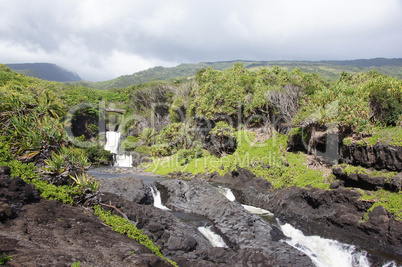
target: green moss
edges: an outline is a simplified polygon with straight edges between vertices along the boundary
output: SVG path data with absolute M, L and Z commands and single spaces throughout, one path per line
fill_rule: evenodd
M 348 146 L 352 144 L 352 140 L 349 138 L 344 138 L 342 142 L 343 142 L 344 145 Z
M 148 248 L 152 251 L 158 256 L 164 259 L 174 266 L 179 266 L 175 262 L 171 260 L 164 257 L 160 251 L 160 248 L 155 245 L 149 238 L 147 235 L 143 234 L 142 230 L 139 230 L 135 225 L 131 223 L 127 220 L 121 217 L 116 215 L 111 215 L 110 211 L 105 211 L 98 205 L 94 207 L 95 214 L 115 231 L 125 235 L 132 239 L 137 241 Z
M 375 144 L 379 142 L 387 143 L 387 144 L 395 146 L 402 146 L 402 127 L 398 126 L 394 126 L 396 127 L 380 128 L 376 128 L 372 137 L 368 138 L 367 142 L 374 145 Z
M 369 175 L 375 177 L 380 177 L 391 178 L 395 177 L 398 173 L 399 172 L 395 172 L 383 170 L 370 170 L 360 166 L 355 166 L 342 163 L 344 164 L 336 165 L 333 167 L 340 167 L 342 168 L 342 172 L 348 174 L 346 175 L 355 174 L 364 174 Z
M 384 190 L 378 190 L 369 195 L 365 193 L 363 193 L 362 197 L 359 199 L 369 201 L 374 201 L 374 203 L 372 207 L 368 210 L 368 213 L 371 212 L 374 208 L 378 206 L 382 206 L 389 212 L 394 215 L 396 220 L 398 220 L 402 221 L 402 192 L 395 193 Z M 368 214 L 363 218 L 363 220 L 368 219 Z

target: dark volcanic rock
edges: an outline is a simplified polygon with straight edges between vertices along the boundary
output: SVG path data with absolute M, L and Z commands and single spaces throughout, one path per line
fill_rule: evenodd
M 359 200 L 360 193 L 349 189 L 341 188 L 333 190 L 309 189 L 297 188 L 293 187 L 277 191 L 270 194 L 270 202 L 264 206 L 275 214 L 276 217 L 285 222 L 292 222 L 298 228 L 311 235 L 318 235 L 351 244 L 355 244 L 364 249 L 390 255 L 391 257 L 395 256 L 402 262 L 402 222 L 395 219 L 381 207 L 376 208 L 373 212 L 369 213 L 369 221 L 364 221 L 364 215 L 372 205 L 372 203 Z
M 118 208 L 125 213 L 130 220 L 135 221 L 138 227 L 146 234 L 151 237 L 154 243 L 160 247 L 163 254 L 174 260 L 181 266 L 278 266 L 277 262 L 292 262 L 299 266 L 310 266 L 304 261 L 304 257 L 294 258 L 294 254 L 282 250 L 282 254 L 274 254 L 278 258 L 268 257 L 262 252 L 260 248 L 254 249 L 237 249 L 213 247 L 197 229 L 200 226 L 204 226 L 205 222 L 195 223 L 191 224 L 185 223 L 172 214 L 172 212 L 161 210 L 149 205 L 139 205 L 128 201 L 114 194 L 109 193 L 105 193 L 102 197 L 105 204 L 109 205 L 110 203 Z M 292 248 L 287 247 L 287 249 L 292 250 Z M 118 213 L 111 209 L 112 212 Z
M 154 254 L 150 250 L 134 240 L 111 230 L 87 209 L 66 205 L 59 202 L 41 199 L 32 185 L 26 184 L 21 178 L 9 178 L 9 168 L 0 167 L 0 255 L 5 253 L 9 256 L 13 257 L 13 261 L 6 262 L 11 266 L 70 266 L 75 262 L 80 261 L 84 266 L 171 266 L 166 262 Z
M 22 207 L 23 205 L 39 201 L 39 194 L 33 185 L 29 185 L 25 183 L 22 179 L 18 177 L 11 179 L 9 175 L 10 172 L 8 167 L 1 167 L 0 172 L 0 202 L 8 203 L 11 207 L 16 208 Z
M 106 192 L 113 193 L 129 201 L 140 204 L 147 204 L 151 203 L 152 199 L 151 200 L 148 193 L 149 189 L 144 185 L 143 181 L 137 178 L 132 176 L 128 177 L 122 177 L 110 179 L 103 178 L 105 179 L 97 178 L 101 183 L 100 192 Z
M 289 135 L 288 140 L 288 151 L 302 151 L 308 153 L 316 151 L 321 160 L 331 164 L 344 163 L 362 166 L 366 168 L 385 169 L 398 172 L 402 171 L 402 146 L 395 146 L 384 143 L 378 143 L 374 145 L 362 145 L 354 142 L 349 145 L 345 145 L 341 140 L 346 136 L 350 135 L 350 130 L 344 129 L 342 133 L 336 130 L 332 130 L 326 126 L 322 126 L 314 124 L 308 126 L 296 129 L 293 134 Z
M 263 264 L 281 266 L 309 266 L 313 265 L 310 259 L 304 254 L 290 246 L 284 242 L 278 240 L 276 233 L 275 226 L 269 224 L 258 216 L 247 212 L 240 203 L 230 201 L 222 195 L 213 187 L 203 180 L 199 179 L 195 179 L 187 182 L 179 180 L 172 180 L 157 182 L 157 186 L 166 201 L 166 205 L 174 210 L 194 213 L 204 216 L 213 221 L 214 225 L 229 247 L 237 251 L 240 255 L 246 253 L 250 249 L 254 251 L 253 259 L 257 260 L 257 264 Z M 259 256 L 263 261 L 258 260 Z
M 249 170 L 241 168 L 238 168 L 235 170 L 227 173 L 223 176 L 221 176 L 217 173 L 213 173 L 204 178 L 208 179 L 207 180 L 221 184 L 222 184 L 231 189 L 236 198 L 238 202 L 245 204 L 261 207 L 261 203 L 269 203 L 269 196 L 266 194 L 273 189 L 271 183 L 264 179 L 256 178 L 254 174 Z
M 353 144 L 347 145 L 342 144 L 340 147 L 340 162 L 349 164 L 354 165 L 359 165 L 367 168 L 386 169 L 393 171 L 402 171 L 402 146 L 393 146 L 386 144 L 382 143 L 378 143 L 373 146 L 362 146 L 356 143 L 351 143 Z
M 367 169 L 364 173 L 356 171 L 352 173 L 349 173 L 344 170 L 345 168 L 341 166 L 333 167 L 333 174 L 339 179 L 343 181 L 343 186 L 347 187 L 351 187 L 360 188 L 366 190 L 376 190 L 383 189 L 396 192 L 400 191 L 402 187 L 402 172 L 392 177 L 390 177 L 384 172 L 382 177 L 380 173 L 376 173 L 376 175 L 373 175 L 373 172 Z
M 223 176 L 216 174 L 210 175 L 209 180 L 221 183 L 231 188 L 237 200 L 241 203 L 258 207 L 269 210 L 284 223 L 289 223 L 301 230 L 308 235 L 317 235 L 347 243 L 356 245 L 363 249 L 381 254 L 390 259 L 396 259 L 402 263 L 402 222 L 397 220 L 382 208 L 377 207 L 373 212 L 369 213 L 369 221 L 363 221 L 364 215 L 373 203 L 359 200 L 361 193 L 345 188 L 339 188 L 334 190 L 308 189 L 293 187 L 274 191 L 268 182 L 254 176 L 249 170 L 238 169 Z

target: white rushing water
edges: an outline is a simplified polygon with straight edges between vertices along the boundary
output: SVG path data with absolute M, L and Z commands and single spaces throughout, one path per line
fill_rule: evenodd
M 273 216 L 274 214 L 267 210 L 260 208 L 252 206 L 246 205 L 242 205 L 245 209 L 251 213 L 258 215 L 269 215 Z
M 132 167 L 132 164 L 133 160 L 132 155 L 128 155 L 122 154 L 124 155 L 116 155 L 116 161 L 114 165 L 114 166 L 121 167 Z
M 242 205 L 245 209 L 251 213 L 258 215 L 273 215 L 270 211 L 256 207 L 247 205 Z M 232 201 L 232 202 L 236 200 L 234 195 L 231 189 L 220 186 L 217 187 L 217 188 L 219 192 L 225 196 L 228 200 Z
M 211 226 L 207 226 L 209 227 L 198 227 L 198 229 L 211 244 L 215 247 L 228 247 L 224 241 L 221 236 L 215 233 L 211 230 Z
M 104 149 L 111 152 L 112 153 L 117 154 L 118 152 L 118 148 L 120 136 L 120 132 L 112 131 L 107 131 L 106 134 L 106 143 L 104 147 Z
M 338 266 L 347 267 L 363 267 L 370 266 L 366 252 L 359 251 L 352 245 L 341 243 L 337 241 L 323 238 L 319 236 L 306 236 L 299 230 L 293 227 L 289 224 L 285 224 L 283 225 L 279 224 L 281 229 L 286 237 L 291 238 L 285 242 L 308 255 L 316 266 L 321 267 L 340 267 Z M 251 213 L 258 215 L 274 215 L 267 210 L 247 205 L 243 205 L 244 208 Z M 219 192 L 220 192 L 231 201 L 235 201 L 235 198 L 232 192 L 229 188 L 219 187 Z
M 112 153 L 116 154 L 114 165 L 114 166 L 121 167 L 132 167 L 132 155 L 119 154 L 118 152 L 119 144 L 121 133 L 116 131 L 107 131 L 106 134 L 106 143 L 104 147 L 104 149 L 111 152 Z
M 170 210 L 170 209 L 163 205 L 162 202 L 161 198 L 160 193 L 157 189 L 154 189 L 151 185 L 150 189 L 151 187 L 151 192 L 154 199 L 154 206 L 157 208 L 164 210 Z
M 224 195 L 227 199 L 233 202 L 234 200 L 235 202 L 235 197 L 232 191 L 231 190 L 231 189 L 219 186 L 217 188 L 220 193 Z
M 356 247 L 333 240 L 322 238 L 318 236 L 305 236 L 300 230 L 296 229 L 289 224 L 280 225 L 282 232 L 289 238 L 286 242 L 292 246 L 308 255 L 317 267 L 336 267 L 340 266 L 345 267 L 363 267 L 370 266 L 366 253 L 357 250 Z

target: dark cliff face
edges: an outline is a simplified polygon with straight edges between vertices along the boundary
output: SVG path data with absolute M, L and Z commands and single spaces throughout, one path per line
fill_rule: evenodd
M 354 165 L 359 165 L 366 168 L 385 169 L 398 172 L 402 171 L 402 147 L 398 146 L 394 146 L 382 143 L 378 143 L 372 146 L 368 145 L 367 146 L 363 146 L 353 143 L 354 144 L 346 145 L 342 144 L 339 149 L 340 162 L 349 164 Z
M 301 128 L 293 134 L 289 135 L 288 142 L 288 151 L 296 152 L 301 151 L 307 153 L 313 153 L 316 151 L 318 156 L 324 161 L 331 164 L 344 163 L 357 166 L 361 166 L 367 168 L 384 169 L 392 171 L 402 171 L 402 146 L 395 146 L 384 143 L 378 143 L 374 145 L 364 145 L 353 143 L 346 145 L 342 142 L 343 139 L 347 133 L 331 132 L 325 127 L 319 127 L 316 125 L 310 125 L 304 128 Z M 333 155 L 329 155 L 329 150 L 333 150 Z M 332 156 L 329 158 L 325 156 Z

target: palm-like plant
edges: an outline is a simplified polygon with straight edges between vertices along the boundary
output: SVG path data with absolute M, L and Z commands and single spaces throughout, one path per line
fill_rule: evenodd
M 154 138 L 156 134 L 156 133 L 154 128 L 145 128 L 142 132 L 140 136 L 140 141 L 145 144 L 148 145 L 152 145 L 154 142 Z

